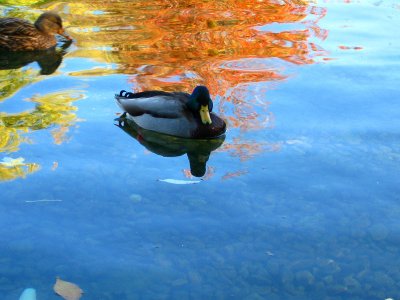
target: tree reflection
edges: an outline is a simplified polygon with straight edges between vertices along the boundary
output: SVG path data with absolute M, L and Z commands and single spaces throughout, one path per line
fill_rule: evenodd
M 325 15 L 326 11 L 310 4 L 306 1 L 287 0 L 283 1 L 261 0 L 238 1 L 232 0 L 210 1 L 179 0 L 175 1 L 157 0 L 150 3 L 146 1 L 128 1 L 118 0 L 102 1 L 96 0 L 89 3 L 71 2 L 65 4 L 71 13 L 66 17 L 70 25 L 69 32 L 77 41 L 77 45 L 90 51 L 90 55 L 109 62 L 118 63 L 118 72 L 129 74 L 133 90 L 137 91 L 158 89 L 169 91 L 183 90 L 188 92 L 194 86 L 200 84 L 208 86 L 212 94 L 216 96 L 220 114 L 228 121 L 230 130 L 236 128 L 240 131 L 258 130 L 273 127 L 274 116 L 269 110 L 268 92 L 267 83 L 277 82 L 286 80 L 285 67 L 313 63 L 316 56 L 321 56 L 325 54 L 312 38 L 325 38 L 327 33 L 317 25 L 318 20 Z M 265 148 L 277 150 L 280 146 L 244 140 L 238 135 L 233 142 L 224 143 L 224 149 L 244 160 Z M 89 55 L 82 48 L 71 55 Z
M 24 178 L 28 175 L 35 172 L 40 168 L 39 164 L 33 163 L 26 163 L 25 164 L 24 159 L 21 158 L 13 160 L 11 158 L 11 162 L 7 161 L 0 162 L 0 182 L 3 181 L 8 181 L 13 180 L 19 178 Z
M 3 80 L 0 84 L 0 102 L 9 97 L 20 89 L 24 86 L 35 81 L 36 77 L 31 70 L 22 70 L 18 69 L 16 70 L 12 70 L 0 71 L 0 78 Z
M 50 127 L 55 127 L 52 132 L 55 144 L 59 144 L 67 139 L 68 128 L 77 122 L 77 117 L 74 112 L 78 109 L 72 103 L 75 101 L 83 98 L 83 93 L 79 91 L 68 90 L 47 94 L 42 96 L 38 95 L 33 97 L 28 100 L 36 104 L 33 110 L 12 114 L 0 112 L 0 153 L 10 153 L 18 151 L 21 143 L 30 141 L 26 136 L 31 131 L 46 129 Z M 10 180 L 18 177 L 22 177 L 39 169 L 39 165 L 34 163 L 25 163 L 21 162 L 17 164 L 10 164 L 0 163 L 0 180 Z
M 95 0 L 87 1 L 50 2 L 45 5 L 45 9 L 61 11 L 68 33 L 74 38 L 77 47 L 68 55 L 79 57 L 86 57 L 113 64 L 115 68 L 112 72 L 128 74 L 132 90 L 137 91 L 158 89 L 168 91 L 189 91 L 196 85 L 206 85 L 215 99 L 218 111 L 227 121 L 233 135 L 223 146 L 223 150 L 242 160 L 246 160 L 263 151 L 279 151 L 279 145 L 267 142 L 250 140 L 244 136 L 244 132 L 274 128 L 274 115 L 269 109 L 270 100 L 268 93 L 273 85 L 287 79 L 293 66 L 308 64 L 313 64 L 317 56 L 324 56 L 325 52 L 316 43 L 316 39 L 326 39 L 327 32 L 318 26 L 318 21 L 326 15 L 326 10 L 313 5 L 309 1 L 293 0 L 249 0 L 245 1 L 227 0 L 212 1 L 176 0 L 135 1 L 121 0 Z M 80 71 L 69 75 L 97 76 L 110 73 L 110 68 L 101 70 Z

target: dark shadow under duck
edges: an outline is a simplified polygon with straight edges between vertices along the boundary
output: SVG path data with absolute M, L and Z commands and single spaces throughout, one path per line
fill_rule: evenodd
M 209 159 L 211 152 L 217 149 L 223 144 L 226 135 L 221 135 L 217 138 L 209 139 L 188 139 L 176 137 L 144 129 L 139 126 L 132 120 L 123 115 L 117 119 L 118 123 L 117 126 L 134 138 L 148 150 L 158 155 L 165 157 L 175 157 L 187 154 L 190 166 L 190 171 L 193 176 L 200 177 L 204 176 L 206 172 L 206 165 Z
M 6 51 L 0 51 L 0 70 L 4 70 L 17 69 L 21 68 L 31 63 L 36 62 L 40 66 L 40 75 L 49 75 L 55 72 L 62 62 L 64 56 L 67 52 L 67 48 L 71 45 L 72 41 L 68 40 L 69 41 L 63 41 L 61 47 L 53 47 L 49 49 L 45 50 L 35 51 L 12 51 L 14 52 Z
M 26 51 L 45 50 L 50 48 L 56 46 L 57 42 L 55 35 L 60 35 L 64 37 L 68 40 L 72 40 L 69 36 L 65 34 L 62 24 L 61 16 L 53 12 L 45 12 L 38 17 L 34 24 L 22 19 L 16 18 L 0 18 L 0 50 L 7 51 Z
M 127 113 L 126 117 L 131 119 L 140 127 L 147 130 L 178 137 L 200 139 L 217 137 L 225 133 L 226 127 L 225 121 L 212 112 L 213 104 L 208 89 L 204 86 L 197 86 L 191 95 L 183 92 L 177 92 L 149 91 L 137 93 L 130 93 L 123 90 L 115 97 L 119 106 Z

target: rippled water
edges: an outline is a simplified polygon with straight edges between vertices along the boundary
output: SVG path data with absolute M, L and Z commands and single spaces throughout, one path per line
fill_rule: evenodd
M 0 56 L 0 299 L 17 299 L 24 288 L 35 287 L 39 300 L 58 299 L 52 289 L 56 276 L 79 285 L 85 292 L 83 299 L 373 299 L 400 298 L 399 246 L 400 234 L 399 160 L 399 46 L 398 31 L 400 5 L 395 1 L 316 1 L 308 4 L 304 1 L 117 1 L 7 1 L 0 5 L 0 16 L 16 16 L 34 20 L 43 10 L 58 10 L 74 42 L 43 54 L 19 57 Z M 113 121 L 120 112 L 112 95 L 122 89 L 137 91 L 152 89 L 191 91 L 198 84 L 208 85 L 215 102 L 215 111 L 228 122 L 226 138 L 213 144 L 197 144 L 155 137 L 150 144 L 138 137 L 134 130 L 115 126 Z M 194 177 L 193 162 L 207 162 L 204 176 Z

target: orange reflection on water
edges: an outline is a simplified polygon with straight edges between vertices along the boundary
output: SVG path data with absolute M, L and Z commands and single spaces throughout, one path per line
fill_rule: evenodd
M 339 49 L 344 50 L 363 50 L 363 47 L 359 46 L 352 46 L 354 47 L 341 45 L 340 44 Z
M 100 58 L 117 64 L 120 72 L 131 74 L 135 89 L 190 90 L 194 84 L 201 82 L 209 86 L 213 94 L 224 95 L 227 87 L 233 88 L 237 83 L 267 81 L 286 78 L 279 72 L 263 68 L 256 70 L 220 68 L 225 62 L 258 59 L 276 59 L 296 64 L 308 64 L 313 62 L 313 57 L 322 51 L 308 39 L 322 34 L 315 21 L 305 19 L 310 16 L 321 17 L 327 12 L 307 4 L 303 1 L 285 1 L 259 0 L 237 1 L 232 0 L 216 1 L 143 1 L 132 1 L 111 0 L 102 1 L 58 3 L 48 7 L 61 9 L 64 5 L 64 11 L 71 11 L 65 17 L 68 24 L 68 31 L 77 41 L 78 48 L 74 55 Z M 268 25 L 296 24 L 293 29 L 268 30 Z M 223 81 L 227 81 L 226 85 L 214 84 L 220 78 L 223 74 Z M 247 76 L 240 76 L 240 72 L 252 72 Z
M 242 170 L 234 172 L 230 172 L 226 174 L 222 177 L 222 181 L 223 180 L 231 179 L 232 178 L 241 176 L 248 173 L 248 171 Z
M 259 142 L 255 140 L 244 140 L 239 137 L 233 139 L 232 143 L 224 143 L 218 151 L 225 151 L 229 152 L 234 156 L 240 158 L 241 162 L 249 159 L 262 152 L 274 152 L 279 151 L 281 147 L 280 143 Z
M 201 84 L 208 86 L 212 95 L 216 100 L 216 111 L 227 120 L 229 129 L 236 129 L 240 132 L 270 128 L 274 127 L 274 115 L 269 110 L 270 99 L 268 94 L 273 85 L 286 80 L 294 66 L 314 63 L 315 57 L 327 55 L 317 43 L 318 39 L 326 39 L 328 32 L 318 26 L 318 21 L 326 15 L 326 9 L 315 6 L 306 1 L 292 0 L 279 1 L 269 0 L 249 0 L 245 1 L 227 0 L 214 1 L 188 0 L 169 1 L 165 0 L 145 1 L 110 0 L 105 1 L 96 0 L 85 3 L 72 1 L 49 5 L 49 8 L 62 8 L 70 13 L 63 16 L 68 24 L 68 32 L 76 39 L 78 48 L 71 56 L 82 56 L 94 58 L 116 64 L 116 72 L 128 74 L 132 91 L 152 90 L 181 91 L 191 92 L 194 86 Z M 239 135 L 234 138 L 232 142 L 226 141 L 223 148 L 244 161 L 262 151 L 278 151 L 280 146 L 258 141 L 247 141 Z

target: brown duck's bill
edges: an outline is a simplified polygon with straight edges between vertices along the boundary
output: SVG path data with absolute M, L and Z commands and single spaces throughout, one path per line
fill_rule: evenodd
M 60 29 L 58 33 L 58 34 L 62 36 L 68 40 L 72 40 L 72 39 L 69 35 L 65 33 L 64 29 Z
M 206 125 L 207 124 L 212 124 L 212 122 L 208 108 L 208 105 L 201 105 L 200 110 L 200 115 L 202 123 Z

